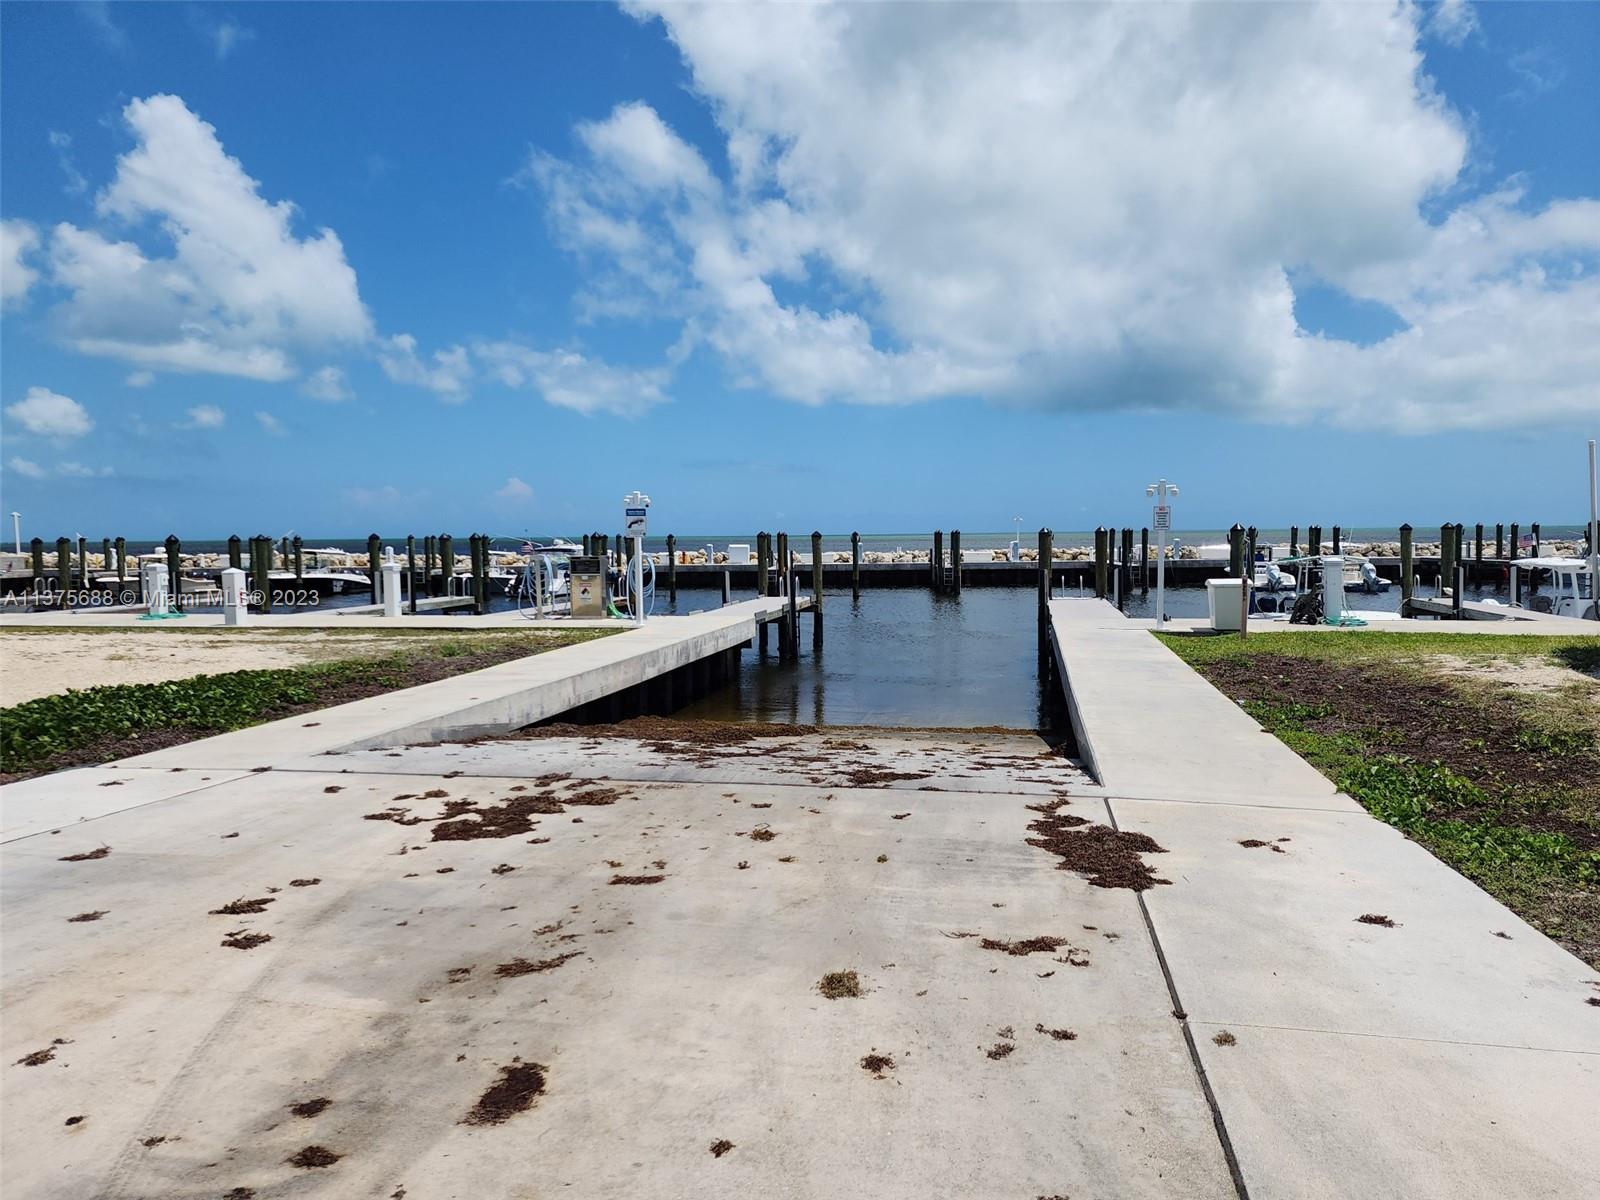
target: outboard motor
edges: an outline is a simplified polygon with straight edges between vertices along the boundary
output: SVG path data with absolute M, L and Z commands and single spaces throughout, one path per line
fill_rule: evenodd
M 1369 561 L 1363 561 L 1360 570 L 1363 591 L 1367 594 L 1376 594 L 1387 589 L 1385 581 L 1381 580 L 1374 565 Z

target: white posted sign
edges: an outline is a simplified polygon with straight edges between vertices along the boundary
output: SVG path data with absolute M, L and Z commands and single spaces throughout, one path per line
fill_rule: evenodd
M 1153 509 L 1153 527 L 1159 530 L 1171 529 L 1171 505 L 1155 505 Z

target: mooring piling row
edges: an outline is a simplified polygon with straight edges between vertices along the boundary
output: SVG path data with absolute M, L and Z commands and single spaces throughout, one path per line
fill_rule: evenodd
M 1031 567 L 1001 552 L 969 565 L 960 529 L 932 530 L 925 563 L 921 556 L 867 554 L 860 531 L 850 533 L 848 557 L 824 550 L 821 531 L 810 532 L 810 576 L 803 574 L 803 551 L 782 561 L 773 533 L 758 532 L 751 560 L 726 559 L 712 548 L 689 555 L 677 534 L 666 534 L 663 589 L 669 603 L 677 605 L 680 586 L 717 588 L 726 574 L 731 591 L 755 576 L 757 596 L 785 590 L 794 576 L 822 598 L 829 578 L 841 585 L 847 570 L 853 600 L 868 586 L 927 585 L 935 595 L 961 595 L 968 585 L 1003 586 L 1026 583 Z M 1511 565 L 1544 553 L 1541 524 L 1442 522 L 1437 545 L 1421 556 L 1413 525 L 1401 526 L 1400 540 L 1407 548 L 1390 558 L 1383 547 L 1347 547 L 1347 529 L 1341 525 L 1288 527 L 1289 556 L 1368 554 L 1381 575 L 1401 583 L 1402 600 L 1414 599 L 1418 582 L 1434 583 L 1445 596 L 1454 588 L 1456 567 L 1464 567 L 1469 587 L 1489 582 L 1505 590 Z M 35 605 L 103 605 L 114 590 L 131 603 L 128 581 L 139 579 L 137 556 L 130 575 L 126 538 L 99 537 L 96 556 L 86 535 L 55 538 L 53 562 L 49 542 L 35 536 L 5 577 L 8 587 L 33 596 Z M 166 563 L 174 607 L 194 604 L 196 581 L 216 581 L 222 565 L 261 575 L 255 555 L 256 538 L 266 540 L 266 570 L 280 573 L 277 602 L 305 594 L 306 554 L 301 536 L 229 535 L 224 546 L 215 544 L 198 558 L 173 534 L 155 548 Z M 421 596 L 458 596 L 478 612 L 487 612 L 495 556 L 490 535 L 475 533 L 459 573 L 451 535 L 406 535 L 403 588 L 410 589 L 408 611 L 421 611 Z M 1132 590 L 1148 595 L 1152 548 L 1148 528 L 1122 527 L 1097 526 L 1088 553 L 1074 548 L 1049 573 L 1051 584 L 1063 576 L 1124 608 Z M 1235 522 L 1227 531 L 1226 565 L 1187 546 L 1168 563 L 1168 583 L 1189 587 L 1222 572 L 1238 578 L 1264 549 L 1260 529 Z M 384 546 L 375 532 L 367 536 L 365 550 L 345 551 L 344 568 L 364 573 L 371 604 L 382 600 Z M 582 535 L 584 549 L 621 573 L 630 567 L 634 543 L 593 532 Z M 1517 589 L 1538 590 L 1538 577 L 1526 572 Z M 296 585 L 292 592 L 283 582 L 291 573 Z M 661 552 L 652 555 L 660 572 Z

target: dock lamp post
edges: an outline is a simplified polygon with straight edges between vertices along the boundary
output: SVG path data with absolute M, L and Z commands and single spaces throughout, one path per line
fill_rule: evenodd
M 632 616 L 636 624 L 641 624 L 645 621 L 643 545 L 647 531 L 648 511 L 651 501 L 647 495 L 634 491 L 624 498 L 625 510 L 624 536 L 634 543 L 629 570 L 633 595 L 631 600 Z
M 1146 494 L 1156 500 L 1152 510 L 1152 526 L 1157 535 L 1156 629 L 1161 629 L 1166 619 L 1164 608 L 1164 569 L 1168 535 L 1171 528 L 1171 506 L 1168 500 L 1178 495 L 1178 487 L 1163 479 L 1147 487 Z

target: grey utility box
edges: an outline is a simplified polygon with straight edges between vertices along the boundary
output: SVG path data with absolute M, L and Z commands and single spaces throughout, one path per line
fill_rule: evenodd
M 571 556 L 569 562 L 570 613 L 573 618 L 603 618 L 606 614 L 605 580 L 601 559 L 597 556 Z

